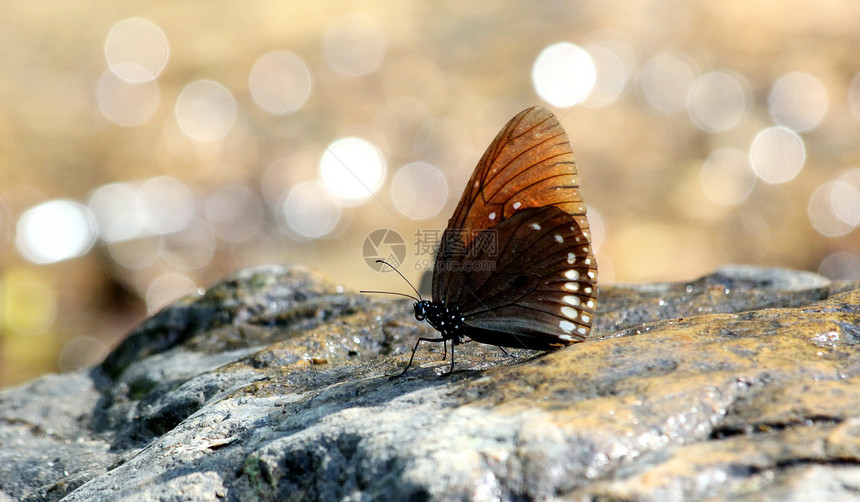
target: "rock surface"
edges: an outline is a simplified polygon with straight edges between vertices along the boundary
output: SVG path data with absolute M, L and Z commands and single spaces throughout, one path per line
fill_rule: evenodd
M 431 335 L 429 327 L 413 320 L 410 302 L 348 293 L 323 278 L 295 267 L 264 267 L 242 271 L 200 295 L 183 299 L 142 324 L 99 367 L 63 375 L 51 375 L 0 393 L 0 502 L 19 500 L 521 500 L 558 498 L 568 500 L 852 500 L 860 494 L 860 283 L 835 283 L 810 273 L 733 266 L 694 282 L 602 287 L 597 325 L 589 341 L 547 354 L 516 350 L 510 359 L 495 347 L 474 343 L 458 346 L 456 371 L 446 377 L 440 347 L 421 345 L 413 367 L 404 378 L 388 379 L 404 367 L 416 337 Z

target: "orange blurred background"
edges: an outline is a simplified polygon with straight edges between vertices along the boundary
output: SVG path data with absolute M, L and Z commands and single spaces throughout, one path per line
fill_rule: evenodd
M 433 260 L 417 236 L 443 229 L 478 158 L 504 123 L 522 108 L 540 103 L 556 112 L 572 139 L 594 228 L 601 283 L 692 279 L 729 263 L 805 268 L 835 278 L 860 278 L 860 152 L 855 141 L 860 135 L 860 4 L 848 1 L 682 2 L 659 1 L 603 2 L 381 2 L 152 2 L 145 4 L 11 0 L 0 21 L 0 387 L 16 384 L 48 371 L 67 371 L 97 362 L 139 321 L 178 296 L 209 285 L 238 268 L 267 263 L 297 263 L 323 272 L 349 289 L 407 290 L 393 274 L 379 274 L 364 261 L 369 251 L 386 257 L 388 242 L 365 241 L 371 231 L 388 227 L 404 238 L 406 255 L 400 269 L 415 282 Z

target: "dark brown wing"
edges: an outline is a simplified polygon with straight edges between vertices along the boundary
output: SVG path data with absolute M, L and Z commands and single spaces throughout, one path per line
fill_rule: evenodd
M 445 264 L 450 269 L 443 299 L 448 305 L 456 305 L 465 319 L 464 334 L 479 342 L 505 346 L 547 350 L 584 340 L 592 326 L 597 298 L 597 268 L 590 243 L 571 216 L 553 205 L 541 208 L 529 208 L 500 223 L 495 229 L 484 230 L 474 241 L 481 242 L 485 235 L 497 236 L 499 247 L 484 246 L 461 253 L 451 254 Z

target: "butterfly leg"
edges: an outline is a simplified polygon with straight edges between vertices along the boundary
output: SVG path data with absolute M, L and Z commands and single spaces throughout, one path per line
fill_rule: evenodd
M 446 342 L 446 339 L 442 338 L 422 338 L 424 337 L 418 339 L 414 347 L 409 361 L 405 369 L 400 373 L 391 377 L 392 378 L 397 378 L 403 376 L 408 370 L 411 366 L 413 362 L 414 356 L 421 341 L 434 342 Z M 453 347 L 452 349 L 452 357 L 453 355 Z
M 451 375 L 449 374 L 453 373 L 454 367 L 454 346 L 457 344 L 452 341 L 451 354 L 451 365 L 449 371 L 444 375 L 446 376 Z
M 516 358 L 516 356 L 508 352 L 504 347 L 500 346 L 498 346 L 500 350 L 504 353 L 505 356 L 512 358 Z
M 448 359 L 447 358 L 447 340 L 444 340 L 443 343 L 443 356 L 442 360 Z M 453 348 L 452 346 L 452 350 L 453 352 Z

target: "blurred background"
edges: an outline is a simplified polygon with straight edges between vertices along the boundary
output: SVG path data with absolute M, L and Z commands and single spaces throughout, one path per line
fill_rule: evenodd
M 813 270 L 832 278 L 860 278 L 860 73 L 860 3 L 846 1 L 692 2 L 653 0 L 605 3 L 596 1 L 492 2 L 435 1 L 277 2 L 154 1 L 145 4 L 11 0 L 0 24 L 0 387 L 23 382 L 43 372 L 69 370 L 98 362 L 137 323 L 175 298 L 212 284 L 238 268 L 267 263 L 297 263 L 324 273 L 348 289 L 409 290 L 394 274 L 378 273 L 364 258 L 402 256 L 401 271 L 415 283 L 432 263 L 432 240 L 444 227 L 477 160 L 506 121 L 525 107 L 540 103 L 557 113 L 574 146 L 595 239 L 601 283 L 690 280 L 731 262 Z

